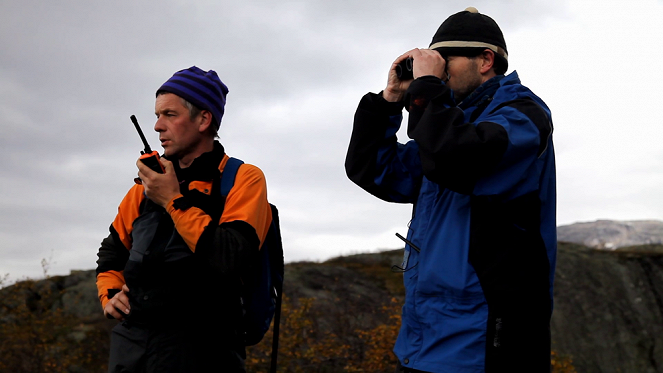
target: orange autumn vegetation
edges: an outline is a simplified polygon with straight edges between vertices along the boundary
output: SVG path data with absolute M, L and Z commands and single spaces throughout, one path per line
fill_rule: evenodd
M 316 313 L 313 309 L 314 299 L 309 298 L 293 301 L 286 297 L 283 306 L 278 357 L 278 372 L 394 372 L 396 358 L 392 351 L 400 326 L 400 316 L 401 302 L 393 297 L 390 303 L 382 307 L 379 312 L 388 316 L 388 322 L 374 328 L 354 330 L 355 339 L 323 331 L 316 327 Z M 247 349 L 247 372 L 269 372 L 271 353 L 272 333 L 270 329 L 261 343 Z M 551 358 L 552 373 L 577 373 L 570 358 L 560 356 L 553 351 Z
M 278 372 L 393 372 L 396 361 L 392 348 L 399 331 L 402 299 L 393 297 L 381 305 L 375 305 L 375 310 L 358 309 L 358 304 L 339 299 L 338 295 L 332 302 L 343 305 L 335 310 L 323 301 L 312 298 L 284 298 L 281 322 L 280 342 L 278 358 Z M 109 337 L 109 327 L 103 321 L 79 318 L 64 311 L 62 300 L 63 283 L 57 279 L 46 276 L 45 280 L 38 281 L 26 280 L 5 288 L 7 276 L 0 279 L 0 372 L 105 372 L 108 357 Z M 247 349 L 247 372 L 268 372 L 271 356 L 272 328 L 261 343 Z M 553 352 L 551 357 L 552 373 L 577 373 L 570 358 Z
M 0 307 L 0 372 L 105 372 L 108 353 L 108 331 L 88 324 L 82 324 L 80 319 L 65 313 L 56 300 L 59 290 L 47 282 L 23 281 L 2 292 L 4 297 Z M 310 298 L 290 299 L 285 297 L 282 315 L 278 367 L 278 372 L 393 372 L 396 361 L 392 349 L 399 330 L 401 302 L 395 298 L 385 305 L 376 309 L 374 317 L 386 321 L 372 328 L 359 329 L 337 328 L 333 331 L 320 324 L 320 309 L 314 307 L 316 300 Z M 272 335 L 271 328 L 261 343 L 247 350 L 247 372 L 269 372 Z M 551 361 L 554 373 L 577 373 L 570 360 L 553 352 Z M 357 317 L 351 310 L 337 317 L 334 322 L 349 325 L 348 319 Z
M 552 373 L 577 373 L 576 369 L 573 367 L 571 358 L 567 356 L 562 356 L 552 350 L 551 357 Z

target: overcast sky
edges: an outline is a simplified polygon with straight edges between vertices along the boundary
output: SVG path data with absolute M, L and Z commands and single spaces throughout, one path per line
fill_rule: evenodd
M 383 90 L 392 60 L 413 47 L 426 47 L 443 19 L 472 5 L 495 19 L 503 30 L 509 53 L 509 72 L 517 70 L 523 83 L 546 101 L 553 113 L 558 179 L 558 225 L 601 219 L 631 220 L 663 218 L 663 162 L 660 88 L 663 82 L 659 67 L 663 57 L 663 1 L 450 1 L 332 0 L 280 1 L 0 1 L 0 188 L 0 275 L 9 273 L 12 280 L 42 275 L 41 259 L 50 261 L 49 274 L 66 274 L 73 269 L 95 269 L 96 251 L 136 173 L 135 161 L 143 147 L 128 117 L 135 113 L 153 147 L 158 149 L 158 137 L 153 131 L 155 90 L 176 71 L 194 65 L 215 70 L 230 89 L 219 136 L 229 154 L 260 167 L 266 173 L 270 200 L 280 208 L 286 261 L 321 260 L 343 254 L 402 247 L 394 232 L 405 234 L 411 206 L 381 202 L 347 180 L 343 165 L 356 105 L 366 92 Z M 403 130 L 399 140 L 408 141 Z

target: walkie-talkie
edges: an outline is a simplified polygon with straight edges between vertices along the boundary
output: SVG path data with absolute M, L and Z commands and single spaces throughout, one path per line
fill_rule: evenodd
M 130 118 L 134 125 L 145 147 L 144 151 L 141 151 L 141 155 L 139 159 L 152 170 L 158 173 L 165 173 L 165 170 L 159 160 L 159 155 L 157 151 L 152 151 L 136 119 L 135 115 L 131 115 Z

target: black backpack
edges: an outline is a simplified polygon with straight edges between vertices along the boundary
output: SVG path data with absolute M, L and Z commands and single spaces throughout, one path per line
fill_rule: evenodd
M 282 288 L 284 276 L 284 267 L 283 250 L 279 223 L 278 210 L 271 202 L 272 219 L 267 236 L 259 252 L 258 267 L 261 278 L 257 281 L 247 281 L 242 293 L 242 304 L 244 312 L 244 319 L 245 345 L 251 346 L 260 342 L 269 328 L 272 319 L 274 319 L 274 325 L 272 347 L 272 371 L 275 372 L 278 347 L 279 328 L 282 297 Z M 234 184 L 237 171 L 244 162 L 238 159 L 230 157 L 227 162 L 221 176 L 220 188 L 222 197 L 226 198 Z

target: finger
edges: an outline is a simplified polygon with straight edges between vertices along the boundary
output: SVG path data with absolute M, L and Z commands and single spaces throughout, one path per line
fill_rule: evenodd
M 128 299 L 125 294 L 123 297 L 114 297 L 113 306 L 116 309 L 121 311 L 126 314 L 130 314 L 130 307 Z
M 117 309 L 113 308 L 109 314 L 114 318 L 118 320 L 123 321 L 125 317 L 124 318 L 124 314 Z
M 108 308 L 104 308 L 104 316 L 109 319 L 116 319 L 116 314 L 115 316 L 113 310 L 114 309 L 106 307 Z
M 114 308 L 116 308 L 116 310 L 120 311 L 124 314 L 127 315 L 130 313 L 130 309 L 127 305 L 122 303 L 123 302 L 118 302 L 118 305 Z
M 410 57 L 410 51 L 407 52 L 401 55 L 395 60 L 393 64 L 396 65 L 397 65 L 403 61 L 404 60 Z
M 414 48 L 405 53 L 405 55 L 409 56 L 407 57 L 411 57 L 415 55 L 421 51 L 419 48 Z
M 438 63 L 441 63 L 446 64 L 446 60 L 444 59 L 440 53 L 434 50 L 427 50 L 427 54 L 431 56 L 434 59 L 438 61 Z
M 113 306 L 111 302 L 109 302 L 106 306 L 104 310 L 105 316 L 108 318 L 113 318 L 121 321 L 124 320 L 124 315 L 118 309 Z
M 156 173 L 147 166 L 144 164 L 139 160 L 137 163 L 138 170 L 137 174 L 139 179 L 141 179 L 143 184 L 145 184 L 146 179 L 148 182 L 154 178 Z
M 149 172 L 153 172 L 150 168 L 143 163 L 139 158 L 136 163 L 136 165 L 138 169 L 138 178 L 142 180 L 143 182 L 149 178 L 150 177 Z
M 404 53 L 398 57 L 396 59 L 393 63 L 392 65 L 392 69 L 394 69 L 396 65 L 397 65 L 407 58 L 412 57 L 412 53 L 417 50 L 419 50 L 416 48 L 414 49 L 413 49 Z
M 148 170 L 152 171 L 149 167 L 144 164 L 140 158 L 136 161 L 136 165 L 139 170 L 139 174 L 141 171 L 144 175 Z
M 139 171 L 137 174 L 139 176 L 133 180 L 138 184 L 144 185 L 144 180 L 147 180 L 146 175 Z
M 174 168 L 173 163 L 165 158 L 161 157 L 163 158 L 160 158 L 160 161 L 163 166 L 166 173 L 169 173 L 174 170 Z
M 151 178 L 155 177 L 154 176 L 159 174 L 144 163 L 143 163 L 141 159 L 139 158 L 136 163 L 137 168 L 139 169 L 139 173 L 141 173 L 145 176 L 147 176 Z
M 415 48 L 409 52 L 411 57 L 415 60 L 418 58 L 420 58 L 423 54 L 422 52 L 426 50 L 424 49 Z
M 122 291 L 126 293 L 128 293 L 130 291 L 127 285 L 125 283 L 122 287 Z
M 125 305 L 129 305 L 129 299 L 127 295 L 123 292 L 119 292 L 116 297 L 113 298 L 115 298 L 123 304 Z

